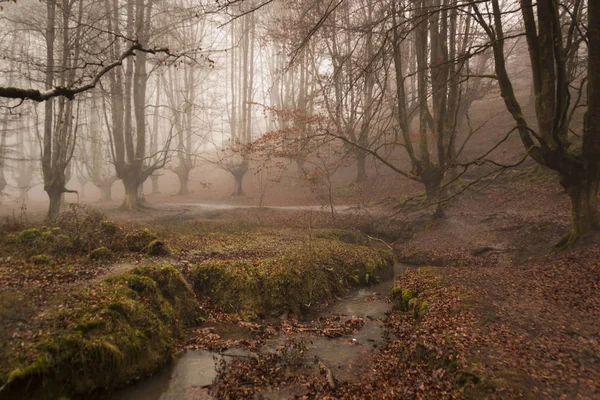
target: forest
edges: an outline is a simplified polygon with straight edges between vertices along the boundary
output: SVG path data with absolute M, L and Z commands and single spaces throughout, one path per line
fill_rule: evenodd
M 600 2 L 591 0 L 0 0 L 0 400 L 408 399 L 599 399 L 600 391 Z

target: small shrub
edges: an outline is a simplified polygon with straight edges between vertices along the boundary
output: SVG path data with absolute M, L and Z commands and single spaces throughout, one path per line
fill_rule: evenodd
M 7 234 L 5 238 L 6 243 L 13 244 L 17 243 L 18 241 L 18 235 L 14 234 Z
M 112 259 L 113 255 L 112 251 L 106 247 L 102 246 L 93 250 L 90 254 L 91 261 L 92 260 L 97 261 L 104 260 L 108 260 Z
M 127 249 L 134 252 L 138 252 L 143 251 L 149 246 L 151 242 L 155 241 L 157 238 L 156 234 L 152 232 L 148 229 L 137 231 L 129 233 L 125 236 L 125 245 Z
M 114 222 L 106 220 L 101 221 L 101 230 L 105 235 L 114 236 L 118 231 L 118 227 Z
M 23 231 L 19 233 L 17 239 L 20 243 L 25 244 L 29 244 L 33 242 L 37 239 L 42 236 L 42 234 L 41 230 L 36 228 L 31 228 L 33 229 L 28 229 Z
M 146 250 L 147 254 L 153 256 L 167 256 L 172 254 L 172 250 L 163 242 L 159 240 L 154 240 L 147 246 Z
M 43 233 L 42 231 L 41 238 L 44 239 L 45 241 L 49 241 L 52 240 L 53 237 L 52 232 L 48 231 L 44 231 Z

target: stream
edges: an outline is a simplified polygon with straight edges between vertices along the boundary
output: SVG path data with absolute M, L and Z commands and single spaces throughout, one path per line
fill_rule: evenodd
M 305 360 L 312 360 L 318 357 L 335 375 L 336 379 L 345 380 L 360 379 L 363 358 L 386 341 L 383 321 L 393 305 L 385 301 L 395 279 L 391 278 L 376 285 L 356 290 L 346 297 L 323 309 L 316 310 L 303 317 L 301 322 L 309 324 L 324 317 L 338 317 L 342 320 L 358 317 L 363 318 L 365 324 L 361 329 L 353 334 L 334 338 L 316 336 L 301 332 L 289 334 L 281 333 L 270 339 L 260 352 L 268 353 L 289 340 L 302 340 L 306 347 Z M 222 360 L 226 362 L 236 357 L 248 357 L 251 353 L 244 349 L 231 348 L 221 353 L 204 350 L 190 350 L 180 355 L 159 373 L 109 395 L 105 400 L 191 400 L 212 399 L 207 390 L 217 375 L 217 366 Z M 222 340 L 238 340 L 251 338 L 250 331 L 246 328 L 232 324 L 207 324 L 205 328 L 220 335 Z M 261 392 L 263 399 L 286 399 L 290 394 L 275 392 Z M 396 263 L 394 267 L 394 277 L 406 270 L 407 266 Z

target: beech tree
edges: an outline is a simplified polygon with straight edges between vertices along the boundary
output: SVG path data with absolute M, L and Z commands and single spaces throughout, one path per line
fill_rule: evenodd
M 493 49 L 495 65 L 495 77 L 498 81 L 506 107 L 514 119 L 522 142 L 528 155 L 538 163 L 557 172 L 560 176 L 560 183 L 570 197 L 572 212 L 572 229 L 560 244 L 570 244 L 582 235 L 600 228 L 600 216 L 598 208 L 598 197 L 600 185 L 600 24 L 600 4 L 596 1 L 587 1 L 587 7 L 583 0 L 564 1 L 540 0 L 535 6 L 531 0 L 522 0 L 516 10 L 510 13 L 518 12 L 523 24 L 528 47 L 535 100 L 535 113 L 536 119 L 533 123 L 524 116 L 523 108 L 516 96 L 512 81 L 507 71 L 505 52 L 506 41 L 505 26 L 506 12 L 498 0 L 491 0 L 483 4 L 473 3 L 473 9 L 478 23 L 482 26 L 489 38 L 489 45 Z M 572 134 L 572 123 L 575 111 L 579 106 L 587 109 L 581 140 Z M 585 53 L 587 46 L 587 78 L 580 78 L 578 73 L 579 61 Z M 587 96 L 583 92 L 587 81 Z M 586 96 L 588 103 L 581 103 Z
M 111 123 L 112 149 L 111 153 L 117 176 L 122 180 L 125 190 L 125 198 L 122 205 L 122 209 L 133 210 L 140 208 L 140 187 L 155 171 L 165 166 L 168 154 L 168 145 L 159 150 L 160 156 L 147 155 L 147 127 L 146 114 L 148 75 L 147 53 L 139 52 L 125 61 L 125 68 L 116 68 L 109 73 L 109 88 Z M 118 1 L 105 0 L 105 5 L 110 15 L 108 22 L 109 30 L 121 35 L 123 23 L 125 36 L 147 47 L 151 39 L 153 0 L 128 0 L 126 4 L 126 13 L 123 22 Z M 111 55 L 114 57 L 122 52 L 120 41 L 111 40 L 109 44 Z
M 166 95 L 167 103 L 171 116 L 171 124 L 175 131 L 175 157 L 176 163 L 168 168 L 177 175 L 179 182 L 178 195 L 189 194 L 189 179 L 191 171 L 196 167 L 199 149 L 204 140 L 199 119 L 203 112 L 203 105 L 199 103 L 199 96 L 202 92 L 206 73 L 202 71 L 202 65 L 198 60 L 188 59 L 180 62 L 176 65 L 169 68 L 162 74 L 162 89 Z M 192 48 L 203 43 L 206 28 L 204 19 L 197 19 L 196 24 L 182 23 L 173 23 L 169 35 L 171 40 L 179 43 L 186 48 Z
M 461 101 L 473 87 L 465 84 L 472 32 L 472 20 L 468 12 L 459 14 L 456 0 L 418 0 L 380 3 L 372 10 L 370 4 L 357 3 L 356 8 L 361 11 L 367 28 L 356 29 L 361 35 L 362 46 L 351 46 L 345 39 L 345 50 L 336 43 L 339 39 L 338 26 L 347 27 L 349 17 L 345 16 L 346 23 L 333 23 L 329 53 L 333 67 L 332 80 L 333 89 L 323 86 L 325 107 L 336 128 L 328 126 L 320 134 L 336 138 L 355 150 L 357 157 L 357 180 L 363 179 L 364 155 L 372 156 L 400 175 L 423 184 L 428 203 L 435 207 L 435 215 L 441 216 L 448 173 L 455 168 L 459 153 L 469 135 L 463 135 L 463 142 L 458 146 L 457 115 L 465 104 Z M 359 72 L 348 73 L 349 65 L 356 57 L 358 48 L 365 50 L 360 53 L 362 61 Z M 329 8 L 320 21 L 334 20 L 338 9 Z M 409 163 L 393 157 L 399 150 L 405 154 Z M 342 74 L 348 75 L 348 88 L 340 87 Z M 335 92 L 335 99 L 327 100 L 327 90 Z M 416 133 L 412 122 L 416 115 L 419 127 Z M 327 30 L 327 22 L 322 22 L 319 28 Z
M 241 17 L 230 22 L 230 38 L 232 47 L 228 54 L 229 60 L 229 67 L 230 103 L 228 107 L 228 114 L 230 129 L 230 137 L 225 149 L 225 153 L 220 163 L 224 169 L 234 177 L 235 184 L 232 196 L 243 196 L 243 179 L 249 168 L 249 158 L 247 149 L 253 139 L 253 113 L 252 106 L 254 95 L 255 32 L 256 26 L 255 13 L 244 13 L 244 8 L 240 4 Z

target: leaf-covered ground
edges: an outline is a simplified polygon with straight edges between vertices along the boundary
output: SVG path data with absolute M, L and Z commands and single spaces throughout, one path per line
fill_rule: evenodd
M 293 314 L 324 300 L 335 301 L 352 287 L 378 281 L 378 266 L 390 261 L 377 250 L 353 246 L 357 243 L 381 244 L 355 232 L 326 229 L 335 222 L 330 214 L 311 211 L 253 210 L 225 210 L 197 213 L 174 210 L 148 211 L 148 224 L 109 223 L 106 217 L 92 213 L 67 216 L 61 227 L 28 227 L 3 233 L 0 239 L 0 336 L 5 354 L 33 356 L 41 340 L 58 325 L 65 333 L 76 328 L 87 311 L 97 315 L 107 309 L 106 291 L 98 289 L 109 276 L 117 275 L 115 296 L 125 300 L 131 294 L 132 270 L 160 261 L 175 266 L 191 284 L 210 326 L 233 325 L 248 332 L 244 337 L 225 337 L 197 325 L 176 343 L 168 343 L 169 350 L 245 348 L 252 355 L 238 358 L 221 370 L 220 378 L 210 390 L 200 389 L 189 398 L 336 398 L 359 399 L 547 398 L 600 399 L 600 281 L 598 237 L 592 237 L 571 250 L 555 253 L 552 246 L 569 230 L 568 201 L 554 181 L 555 177 L 527 169 L 469 191 L 447 205 L 445 219 L 432 222 L 416 207 L 384 222 L 364 213 L 337 215 L 335 221 L 338 225 L 354 227 L 392 242 L 397 259 L 426 268 L 410 269 L 399 277 L 389 299 L 396 307 L 384 321 L 389 340 L 375 350 L 360 349 L 359 362 L 345 367 L 307 357 L 306 345 L 297 335 L 313 340 L 339 340 L 352 347 L 351 338 L 371 322 L 365 317 L 332 316 L 310 322 L 293 318 Z M 220 282 L 229 282 L 221 297 L 210 291 Z M 273 297 L 267 295 L 284 289 L 299 296 Z M 154 298 L 172 308 L 172 300 L 164 293 Z M 267 342 L 278 339 L 270 354 L 260 350 Z M 286 281 L 295 275 L 301 283 L 296 289 Z M 165 308 L 159 307 L 166 322 L 173 316 Z M 268 317 L 265 323 L 246 319 Z M 375 301 L 386 301 L 385 293 Z
M 197 327 L 205 316 L 223 321 L 242 321 L 260 316 L 299 313 L 348 292 L 350 288 L 375 282 L 390 275 L 393 261 L 390 252 L 345 242 L 365 242 L 365 237 L 354 232 L 322 230 L 288 231 L 251 227 L 217 228 L 187 221 L 168 226 L 159 223 L 146 227 L 128 223 L 115 224 L 101 214 L 89 209 L 74 209 L 54 225 L 25 227 L 0 235 L 3 262 L 0 266 L 0 315 L 3 321 L 0 331 L 0 398 L 54 398 L 61 395 L 84 394 L 103 388 L 112 388 L 148 374 L 165 364 L 176 351 L 186 327 Z M 332 335 L 339 329 L 354 330 L 353 325 L 327 328 Z M 210 333 L 206 333 L 204 340 L 210 340 Z

